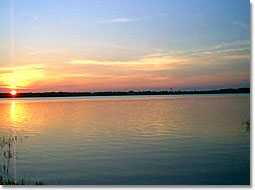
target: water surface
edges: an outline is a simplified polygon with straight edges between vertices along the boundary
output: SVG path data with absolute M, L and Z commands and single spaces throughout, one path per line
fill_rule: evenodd
M 41 181 L 45 184 L 171 184 L 175 185 L 196 184 L 250 184 L 250 133 L 243 127 L 242 123 L 250 120 L 250 95 L 187 95 L 185 96 L 141 96 L 119 97 L 86 97 L 52 98 L 8 99 L 0 100 L 0 137 L 15 137 L 11 150 L 16 156 L 10 157 L 9 170 L 9 177 L 19 180 L 23 179 L 28 182 Z M 1 166 L 8 164 L 3 154 L 7 147 L 2 147 Z M 2 169 L 2 175 L 6 175 Z

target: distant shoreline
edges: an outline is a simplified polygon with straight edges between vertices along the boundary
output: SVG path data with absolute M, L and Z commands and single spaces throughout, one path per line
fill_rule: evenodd
M 135 96 L 142 95 L 179 95 L 200 94 L 233 94 L 250 93 L 250 88 L 240 88 L 236 89 L 228 89 L 208 90 L 202 90 L 196 91 L 198 90 L 188 91 L 125 91 L 114 91 L 116 92 L 111 91 L 105 92 L 53 92 L 33 93 L 32 92 L 26 93 L 18 93 L 14 96 L 13 96 L 9 93 L 0 93 L 0 98 L 13 98 L 13 97 L 17 98 L 21 98 L 42 97 L 67 97 L 88 96 L 128 96 L 137 95 Z

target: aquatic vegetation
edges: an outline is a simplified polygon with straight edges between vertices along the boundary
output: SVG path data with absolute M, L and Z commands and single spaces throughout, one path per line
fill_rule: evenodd
M 37 182 L 35 182 L 35 184 L 28 183 L 23 180 L 19 181 L 21 182 L 16 182 L 10 179 L 4 179 L 1 175 L 0 178 L 0 185 L 44 185 L 41 181 Z
M 0 137 L 0 185 L 31 185 L 31 183 L 25 182 L 23 179 L 19 181 L 17 181 L 11 177 L 9 172 L 10 170 L 10 165 L 11 161 L 13 158 L 17 158 L 17 154 L 15 148 L 14 149 L 14 144 L 18 141 L 18 137 L 16 136 L 9 136 L 7 139 L 4 135 L 3 137 Z M 35 185 L 43 185 L 43 184 L 40 180 L 39 182 L 35 182 Z
M 13 180 L 11 180 L 9 175 L 10 167 L 10 162 L 12 158 L 16 157 L 16 151 L 14 151 L 13 146 L 13 145 L 17 140 L 17 136 L 13 137 L 10 136 L 7 138 L 3 136 L 4 137 L 0 137 L 0 152 L 1 150 L 0 158 L 1 162 L 0 163 L 0 175 L 1 179 L 0 182 L 5 184 L 8 183 L 12 183 Z
M 244 122 L 243 121 L 242 126 L 243 126 L 245 130 L 249 132 L 250 130 L 250 121 L 249 120 Z
M 1 175 L 0 177 L 0 185 L 26 185 L 24 181 L 25 180 L 21 180 L 21 182 L 16 182 L 12 180 L 8 179 L 4 179 Z

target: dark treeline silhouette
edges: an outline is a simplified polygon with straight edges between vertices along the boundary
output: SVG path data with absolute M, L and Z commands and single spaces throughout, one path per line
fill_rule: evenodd
M 120 96 L 141 95 L 171 95 L 200 94 L 220 94 L 241 93 L 250 93 L 250 88 L 239 88 L 237 89 L 229 89 L 209 90 L 204 90 L 180 91 L 182 90 L 176 91 L 126 91 L 117 91 L 97 92 L 53 92 L 33 93 L 32 92 L 26 93 L 18 93 L 14 96 L 13 96 L 9 93 L 0 93 L 0 98 L 23 97 L 21 98 L 32 97 L 62 97 L 83 96 Z

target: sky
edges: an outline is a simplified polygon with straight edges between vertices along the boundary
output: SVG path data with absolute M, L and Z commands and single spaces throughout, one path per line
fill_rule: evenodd
M 244 0 L 110 0 L 0 0 L 0 92 L 9 92 L 12 88 L 20 92 L 73 91 L 115 91 L 138 90 L 182 90 L 250 87 L 250 0 Z

